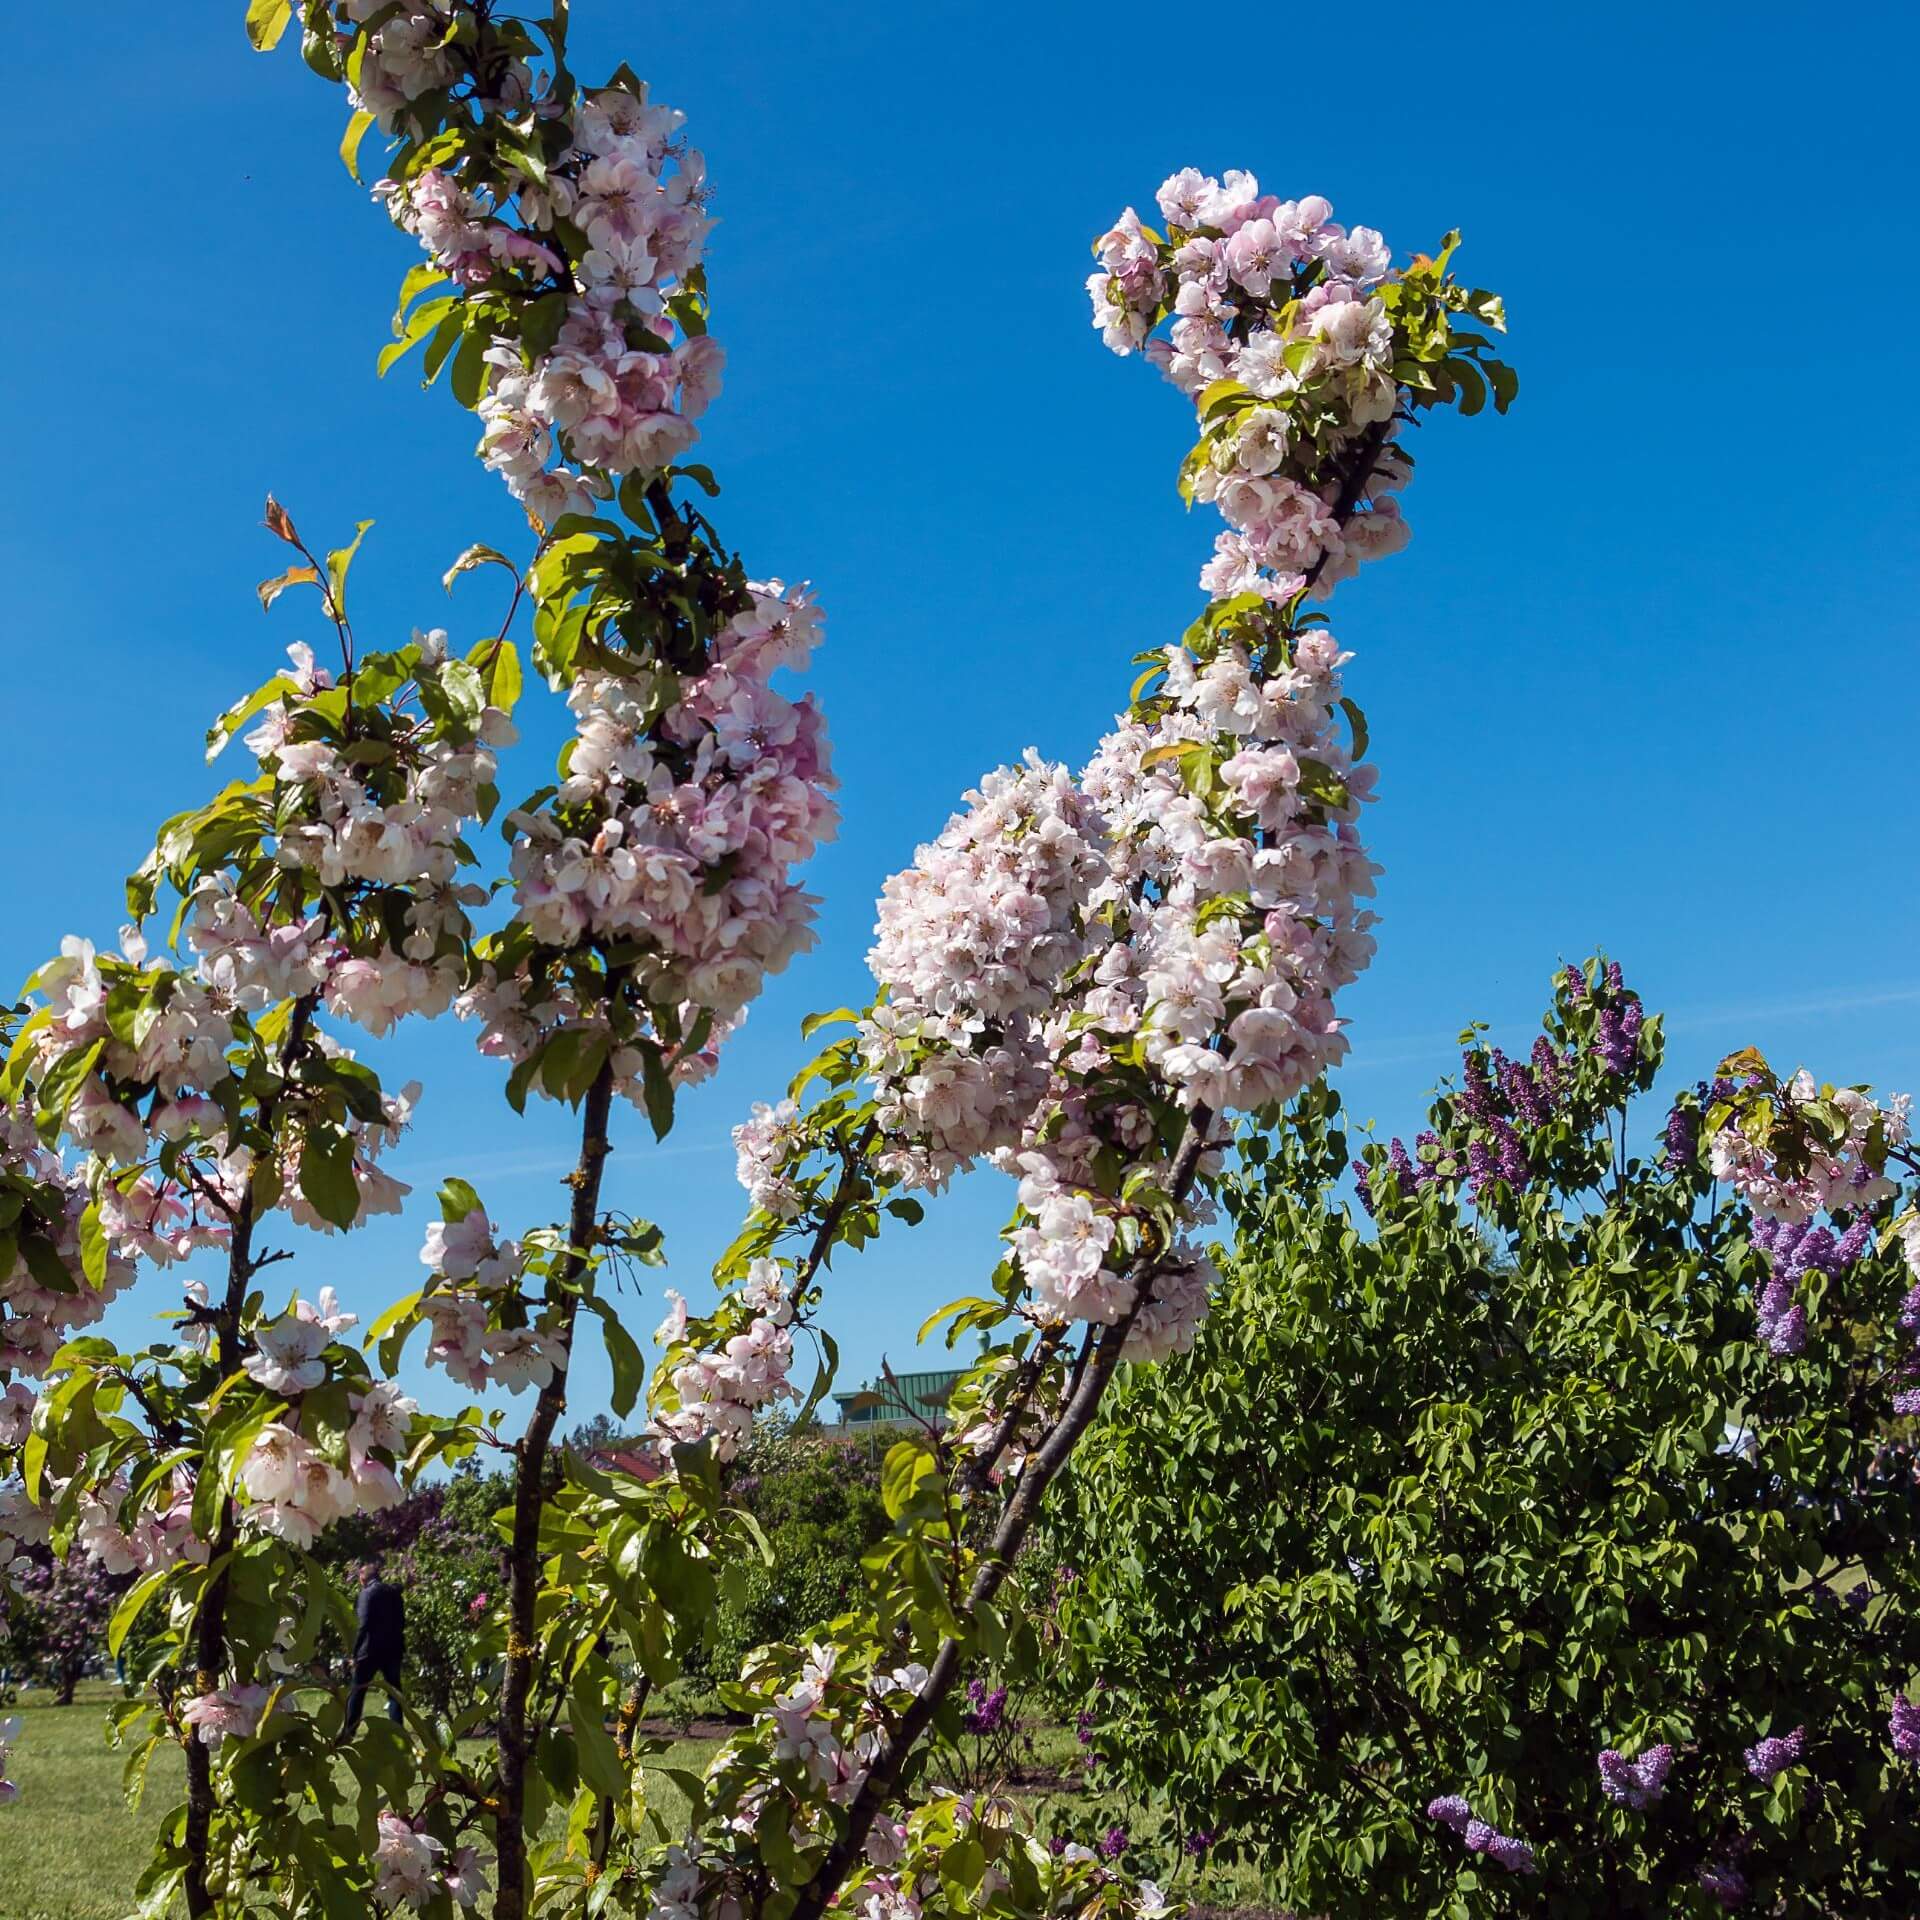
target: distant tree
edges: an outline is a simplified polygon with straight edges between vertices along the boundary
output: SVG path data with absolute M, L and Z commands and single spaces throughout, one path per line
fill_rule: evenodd
M 32 1554 L 10 1569 L 14 1590 L 0 1614 L 4 1627 L 5 1662 L 17 1681 L 24 1677 L 54 1689 L 60 1706 L 73 1703 L 78 1682 L 104 1653 L 107 1629 L 120 1591 L 129 1581 L 108 1575 L 97 1562 L 76 1556 L 63 1561 Z
M 715 1683 L 734 1679 L 746 1654 L 759 1645 L 801 1639 L 813 1626 L 848 1610 L 863 1594 L 861 1556 L 890 1530 L 882 1495 L 880 1465 L 863 1446 L 796 1432 L 789 1422 L 762 1421 L 742 1450 L 733 1486 L 734 1499 L 755 1516 L 773 1552 L 773 1566 L 749 1565 L 729 1582 L 715 1620 L 696 1656 L 698 1673 Z

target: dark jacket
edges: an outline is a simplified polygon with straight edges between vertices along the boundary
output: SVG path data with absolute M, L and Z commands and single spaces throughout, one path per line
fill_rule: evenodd
M 378 1671 L 398 1671 L 405 1659 L 405 1610 L 402 1589 L 378 1578 L 361 1589 L 356 1606 L 357 1632 L 353 1653 L 355 1665 Z

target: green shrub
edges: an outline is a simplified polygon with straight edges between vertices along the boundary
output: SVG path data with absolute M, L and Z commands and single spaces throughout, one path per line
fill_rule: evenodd
M 1661 1027 L 1598 965 L 1561 984 L 1526 1086 L 1476 1042 L 1463 1088 L 1439 1099 L 1417 1153 L 1369 1147 L 1361 1178 L 1379 1213 L 1373 1232 L 1337 1194 L 1349 1158 L 1336 1096 L 1316 1090 L 1271 1135 L 1245 1138 L 1221 1296 L 1188 1360 L 1133 1370 L 1077 1457 L 1054 1548 L 1073 1571 L 1061 1609 L 1069 1706 L 1090 1708 L 1103 1777 L 1156 1808 L 1167 1835 L 1212 1833 L 1225 1856 L 1258 1866 L 1278 1903 L 1314 1915 L 1708 1913 L 1714 1886 L 1763 1913 L 1912 1913 L 1920 1896 L 1916 1771 L 1890 1745 L 1889 1704 L 1920 1668 L 1920 1514 L 1911 1455 L 1888 1420 L 1905 1271 L 1887 1250 L 1809 1285 L 1818 1327 L 1800 1356 L 1776 1357 L 1756 1336 L 1755 1294 L 1768 1276 L 1743 1208 L 1712 1186 L 1697 1146 L 1702 1090 L 1683 1098 L 1647 1153 L 1627 1151 L 1657 1125 L 1634 1115 L 1661 1062 Z M 1671 1746 L 1665 1791 L 1637 1810 L 1605 1793 L 1597 1757 Z M 1490 1828 L 1532 1848 L 1536 1871 L 1503 1870 L 1495 1848 L 1426 1811 L 1452 1794 Z M 1804 1756 L 1768 1782 L 1754 1776 L 1746 1750 L 1804 1726 Z
M 891 1527 L 881 1498 L 878 1462 L 864 1444 L 796 1433 L 788 1423 L 771 1421 L 760 1424 L 742 1452 L 732 1483 L 731 1499 L 754 1515 L 772 1548 L 773 1566 L 751 1565 L 733 1576 L 707 1635 L 689 1657 L 689 1671 L 713 1683 L 737 1677 L 744 1655 L 762 1644 L 803 1640 L 811 1628 L 849 1609 L 864 1593 L 859 1557 Z

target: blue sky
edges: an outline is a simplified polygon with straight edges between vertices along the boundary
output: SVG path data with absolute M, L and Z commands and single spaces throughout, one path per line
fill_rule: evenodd
M 1831 1078 L 1920 1085 L 1920 960 L 1910 821 L 1916 679 L 1914 485 L 1895 411 L 1916 284 L 1905 83 L 1920 41 L 1905 10 L 1867 5 L 1834 34 L 1796 7 L 1485 8 L 1441 33 L 1431 9 L 1381 3 L 1341 24 L 1178 22 L 1140 4 L 653 7 L 575 0 L 577 65 L 590 78 L 625 57 L 688 116 L 717 187 L 714 302 L 731 365 L 702 449 L 726 485 L 718 520 L 758 572 L 813 579 L 830 619 L 814 682 L 831 717 L 847 824 L 813 868 L 823 941 L 762 1000 L 717 1082 L 688 1099 L 664 1150 L 629 1116 L 611 1175 L 614 1200 L 666 1227 L 674 1281 L 696 1300 L 739 1215 L 727 1129 L 802 1060 L 801 1015 L 862 997 L 874 894 L 980 773 L 1029 745 L 1077 761 L 1124 701 L 1131 655 L 1179 634 L 1215 524 L 1173 493 L 1191 417 L 1171 388 L 1099 348 L 1082 291 L 1088 239 L 1177 166 L 1248 167 L 1280 193 L 1322 192 L 1405 254 L 1463 227 L 1462 271 L 1507 295 L 1523 392 L 1514 413 L 1425 429 L 1408 551 L 1339 591 L 1332 608 L 1383 775 L 1367 830 L 1385 869 L 1381 956 L 1350 999 L 1356 1055 L 1339 1082 L 1354 1109 L 1405 1131 L 1470 1016 L 1525 1034 L 1555 961 L 1605 943 L 1669 1024 L 1688 1077 L 1747 1040 Z M 497 610 L 486 572 L 446 600 L 439 573 L 472 540 L 523 550 L 516 510 L 470 455 L 473 421 L 406 370 L 372 378 L 397 282 L 413 258 L 334 158 L 345 108 L 293 55 L 251 57 L 234 0 L 73 33 L 48 9 L 12 23 L 16 175 L 6 269 L 17 452 L 0 466 L 1 815 L 11 824 L 0 983 L 10 987 L 69 929 L 109 940 L 156 821 L 208 792 L 202 729 L 314 625 L 289 603 L 263 618 L 251 590 L 280 560 L 257 520 L 270 487 L 315 540 L 376 520 L 354 577 L 363 636 L 443 623 L 470 642 Z M 300 1248 L 303 1287 L 329 1280 L 366 1316 L 418 1282 L 414 1253 L 436 1180 L 459 1170 L 516 1226 L 555 1216 L 571 1117 L 512 1118 L 465 1031 L 447 1022 L 368 1052 L 388 1077 L 428 1081 L 419 1127 L 392 1162 L 418 1189 L 407 1221 Z M 983 1176 L 845 1269 L 829 1316 L 849 1377 L 910 1356 L 919 1320 L 983 1275 L 1008 1192 Z M 537 718 L 503 787 L 539 785 L 558 734 Z M 132 1333 L 172 1292 L 151 1278 L 117 1324 Z M 581 1412 L 604 1399 L 598 1354 L 577 1368 Z

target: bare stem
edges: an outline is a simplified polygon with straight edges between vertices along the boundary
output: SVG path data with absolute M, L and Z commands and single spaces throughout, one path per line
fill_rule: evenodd
M 1133 1301 L 1124 1317 L 1101 1331 L 1077 1386 L 1041 1447 L 1029 1457 L 969 1588 L 965 1611 L 973 1616 L 998 1593 L 1037 1519 L 1044 1497 L 1086 1431 L 1118 1367 L 1133 1323 L 1150 1299 L 1160 1252 L 1143 1249 L 1132 1266 Z M 875 1818 L 895 1793 L 906 1763 L 959 1676 L 964 1650 L 960 1640 L 943 1640 L 924 1686 L 881 1748 L 848 1814 L 846 1828 L 802 1892 L 789 1920 L 819 1920 L 860 1858 Z M 1174 1160 L 1170 1188 L 1176 1204 L 1184 1201 L 1196 1178 L 1212 1116 L 1203 1109 L 1193 1114 Z
M 499 1873 L 494 1920 L 524 1920 L 528 1899 L 525 1821 L 527 1772 L 534 1748 L 528 1712 L 539 1659 L 535 1636 L 541 1518 L 552 1489 L 551 1441 L 566 1403 L 568 1371 L 563 1359 L 543 1387 L 518 1448 L 509 1567 L 508 1644 L 499 1723 L 499 1810 L 494 1824 Z M 610 1057 L 596 1076 L 584 1100 L 580 1157 L 568 1183 L 572 1189 L 568 1251 L 555 1278 L 566 1283 L 580 1280 L 596 1238 L 604 1162 L 610 1150 L 608 1126 L 615 1075 Z M 559 1338 L 570 1349 L 578 1308 L 578 1293 L 567 1285 L 553 1290 L 560 1296 Z

